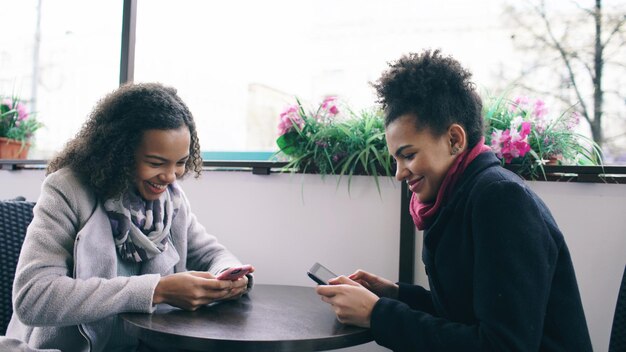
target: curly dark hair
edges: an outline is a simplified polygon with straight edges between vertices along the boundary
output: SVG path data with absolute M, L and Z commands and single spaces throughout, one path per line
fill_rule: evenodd
M 459 62 L 449 56 L 444 58 L 438 50 L 432 51 L 426 50 L 420 54 L 410 53 L 389 64 L 390 69 L 383 73 L 379 80 L 372 84 L 376 90 L 381 104 L 385 112 L 385 127 L 401 116 L 408 114 L 414 115 L 415 125 L 418 131 L 428 128 L 437 135 L 445 133 L 451 124 L 458 123 L 466 130 L 469 148 L 475 146 L 482 136 L 483 129 L 482 108 L 482 102 L 475 90 L 474 84 L 470 81 L 471 73 L 462 67 Z
M 177 129 L 185 125 L 189 128 L 191 139 L 189 152 L 190 156 L 185 165 L 185 174 L 190 171 L 195 171 L 197 178 L 200 174 L 202 166 L 199 142 L 193 117 L 187 106 L 177 94 L 176 89 L 157 83 L 149 83 L 135 84 L 131 83 L 120 87 L 99 101 L 77 135 L 66 144 L 64 148 L 48 165 L 47 174 L 66 167 L 71 168 L 83 182 L 92 187 L 97 196 L 106 199 L 119 195 L 127 190 L 135 172 L 135 151 L 141 141 L 144 131 L 156 129 L 161 130 Z

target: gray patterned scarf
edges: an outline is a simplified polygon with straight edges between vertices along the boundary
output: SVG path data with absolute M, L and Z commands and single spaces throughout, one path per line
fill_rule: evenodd
M 179 209 L 181 201 L 181 193 L 176 183 L 169 185 L 167 191 L 163 193 L 159 199 L 154 201 L 146 201 L 138 194 L 132 191 L 128 191 L 118 197 L 106 200 L 104 204 L 111 226 L 117 251 L 123 259 L 132 262 L 141 262 L 150 259 L 166 250 L 172 221 Z

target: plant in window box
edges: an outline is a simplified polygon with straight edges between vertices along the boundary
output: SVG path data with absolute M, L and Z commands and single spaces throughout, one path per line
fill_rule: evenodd
M 540 175 L 546 180 L 544 165 L 596 165 L 601 164 L 601 154 L 598 145 L 589 138 L 574 131 L 580 120 L 580 114 L 572 107 L 557 115 L 550 115 L 545 103 L 539 99 L 534 100 L 527 97 L 518 97 L 512 100 L 504 96 L 486 99 L 486 103 L 484 107 L 486 144 L 490 145 L 492 149 L 501 160 L 503 164 L 520 164 L 518 173 L 528 175 L 533 179 L 537 179 Z
M 0 159 L 25 159 L 31 144 L 31 140 L 35 132 L 43 126 L 33 115 L 27 112 L 25 104 L 17 98 L 0 98 Z
M 276 142 L 279 148 L 277 154 L 286 157 L 289 162 L 285 169 L 313 173 L 339 175 L 338 183 L 342 176 L 348 176 L 349 187 L 352 175 L 373 175 L 378 188 L 379 184 L 378 176 L 392 176 L 392 160 L 387 150 L 384 132 L 384 121 L 380 109 L 371 109 L 356 113 L 349 109 L 340 108 L 337 99 L 333 97 L 328 97 L 315 109 L 306 111 L 301 101 L 296 98 L 296 104 L 288 107 L 281 113 L 278 129 L 279 136 Z

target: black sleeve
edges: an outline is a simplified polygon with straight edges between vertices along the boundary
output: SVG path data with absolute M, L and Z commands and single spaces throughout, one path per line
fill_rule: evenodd
M 413 310 L 407 304 L 393 299 L 380 298 L 374 307 L 371 319 L 371 329 L 374 339 L 378 344 L 398 352 L 405 351 L 480 351 L 480 346 L 476 344 L 476 327 L 454 323 L 419 310 Z
M 427 290 L 420 286 L 403 283 L 398 283 L 399 287 L 398 300 L 408 305 L 411 309 L 415 309 L 423 311 L 431 314 L 435 314 L 435 310 L 432 302 L 431 293 Z
M 473 293 L 473 309 L 476 321 L 471 323 L 461 323 L 434 316 L 426 312 L 412 309 L 405 303 L 384 298 L 380 299 L 373 309 L 371 323 L 372 332 L 377 343 L 396 351 L 539 351 L 551 284 L 551 278 L 555 268 L 558 250 L 535 199 L 522 185 L 506 181 L 492 183 L 471 201 L 471 217 L 463 226 L 469 227 L 474 240 Z

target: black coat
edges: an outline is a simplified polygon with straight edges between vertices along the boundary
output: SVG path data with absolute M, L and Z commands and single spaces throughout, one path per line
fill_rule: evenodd
M 399 300 L 381 298 L 374 307 L 371 319 L 372 333 L 377 343 L 396 351 L 592 351 L 591 344 L 570 254 L 560 231 L 547 206 L 518 176 L 501 167 L 494 153 L 482 153 L 472 162 L 461 177 L 450 198 L 441 208 L 430 228 L 424 232 L 424 243 L 422 257 L 429 279 L 430 291 L 418 286 L 400 284 Z

